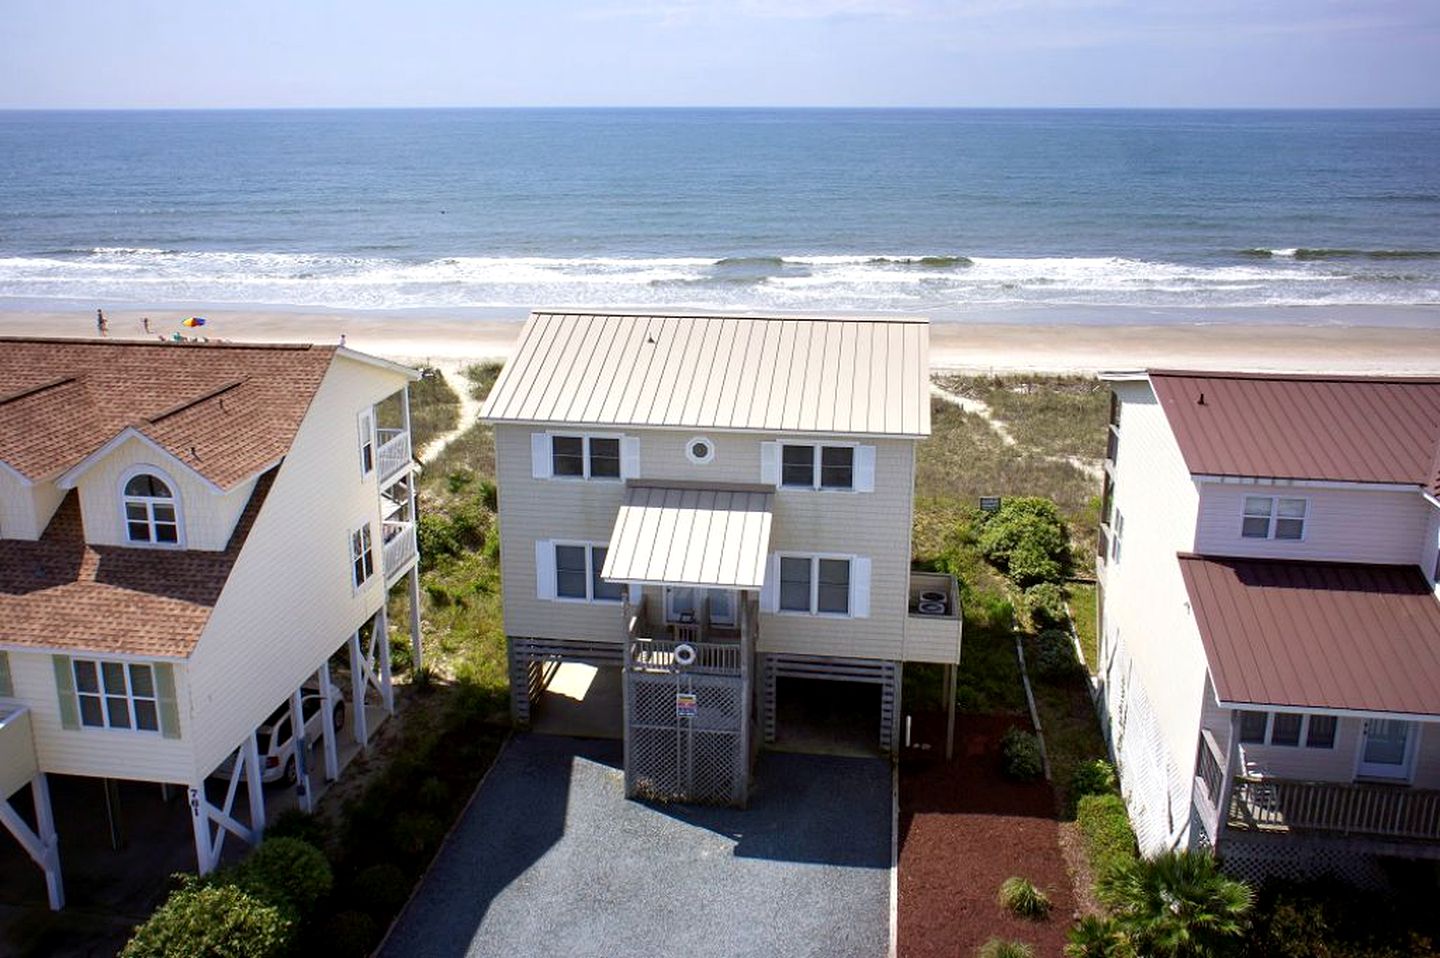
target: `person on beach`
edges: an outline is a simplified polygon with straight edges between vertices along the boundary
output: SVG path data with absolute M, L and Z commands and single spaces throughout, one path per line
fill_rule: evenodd
M 96 323 L 98 335 L 102 336 L 107 336 L 108 332 L 108 322 L 105 317 L 102 309 L 97 309 Z
M 149 335 L 151 333 L 149 316 L 142 317 L 142 330 L 145 335 Z

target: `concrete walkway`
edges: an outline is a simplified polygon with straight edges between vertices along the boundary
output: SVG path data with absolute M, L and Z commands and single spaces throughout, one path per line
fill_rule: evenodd
M 380 952 L 386 958 L 499 958 L 607 958 L 625 956 L 877 958 L 888 946 L 892 776 L 881 759 L 764 754 L 757 765 L 757 784 L 749 810 L 649 805 L 623 799 L 620 743 L 522 734 L 508 744 Z

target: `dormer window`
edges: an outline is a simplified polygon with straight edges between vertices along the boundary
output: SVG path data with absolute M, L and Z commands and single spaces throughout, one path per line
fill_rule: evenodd
M 179 525 L 176 499 L 169 485 L 154 473 L 143 472 L 130 477 L 123 488 L 127 540 L 133 543 L 179 545 Z

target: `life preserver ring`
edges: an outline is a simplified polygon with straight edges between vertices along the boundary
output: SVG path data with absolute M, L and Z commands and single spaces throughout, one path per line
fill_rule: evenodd
M 694 647 L 687 643 L 679 643 L 674 649 L 673 653 L 675 662 L 679 665 L 684 666 L 688 666 L 693 665 L 696 659 L 696 651 Z

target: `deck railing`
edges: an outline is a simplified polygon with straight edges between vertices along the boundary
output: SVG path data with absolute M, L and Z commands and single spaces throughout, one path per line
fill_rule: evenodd
M 409 563 L 417 554 L 415 523 L 406 521 L 385 521 L 382 525 L 382 560 L 387 583 L 391 582 L 407 569 Z
M 639 670 L 667 672 L 683 671 L 734 675 L 740 673 L 742 656 L 740 644 L 703 642 L 679 643 L 667 640 L 637 637 L 631 639 L 631 667 Z M 676 648 L 681 645 L 687 645 L 694 650 L 694 661 L 687 665 L 676 659 Z
M 1233 828 L 1266 831 L 1306 830 L 1350 835 L 1419 840 L 1440 841 L 1440 791 L 1415 789 L 1397 785 L 1328 783 L 1237 777 L 1233 786 L 1229 812 L 1229 825 Z
M 397 473 L 411 461 L 411 448 L 409 431 L 402 429 L 382 429 L 377 429 L 377 435 L 380 443 L 377 454 L 380 480 L 384 481 Z
M 1206 787 L 1207 797 L 1213 806 L 1218 809 L 1221 805 L 1220 797 L 1224 777 L 1221 753 L 1219 746 L 1210 730 L 1202 728 L 1197 758 L 1197 775 Z

